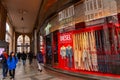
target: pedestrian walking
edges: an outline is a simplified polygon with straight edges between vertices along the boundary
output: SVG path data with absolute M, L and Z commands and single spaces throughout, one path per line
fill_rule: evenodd
M 38 67 L 38 69 L 41 73 L 42 72 L 42 68 L 41 65 L 43 62 L 43 56 L 41 51 L 38 51 L 37 55 L 36 55 Z
M 5 79 L 7 77 L 8 67 L 7 63 L 8 55 L 5 51 L 1 54 L 0 58 L 3 59 L 1 61 L 2 65 L 2 69 L 3 79 Z
M 9 57 L 8 58 L 7 62 L 9 71 L 10 79 L 14 80 L 15 74 L 16 65 L 18 61 L 18 58 L 16 57 L 14 52 L 11 52 Z
M 20 63 L 21 56 L 21 53 L 19 52 L 18 51 L 17 56 Z
M 31 65 L 33 60 L 33 56 L 34 57 L 32 52 L 30 51 L 28 54 L 29 64 Z
M 22 63 L 23 61 L 23 66 L 25 66 L 27 57 L 27 55 L 23 52 L 21 55 Z

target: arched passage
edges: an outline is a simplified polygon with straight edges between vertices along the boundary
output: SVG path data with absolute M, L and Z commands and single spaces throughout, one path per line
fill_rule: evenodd
M 25 36 L 21 35 L 20 35 L 17 40 L 17 52 L 22 52 L 20 53 L 24 52 L 26 53 L 30 52 L 30 39 L 26 34 Z

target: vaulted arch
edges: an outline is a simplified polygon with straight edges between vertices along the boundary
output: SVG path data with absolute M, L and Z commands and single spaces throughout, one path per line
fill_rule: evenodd
M 23 52 L 28 53 L 30 50 L 30 39 L 26 34 L 25 36 L 21 35 L 17 38 L 17 52 L 21 52 L 22 53 Z

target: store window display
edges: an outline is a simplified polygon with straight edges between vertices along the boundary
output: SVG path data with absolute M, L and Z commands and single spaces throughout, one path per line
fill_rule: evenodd
M 50 34 L 46 36 L 46 63 L 52 65 L 52 48 L 51 43 L 52 45 L 51 40 L 51 34 Z
M 107 22 L 106 23 L 99 25 L 90 26 L 87 28 L 81 29 L 77 31 L 77 30 L 74 31 L 73 38 L 73 46 L 75 69 L 77 69 L 91 71 L 106 73 L 108 73 L 119 74 L 120 70 L 118 67 L 119 65 L 120 67 L 119 60 L 120 62 L 119 53 L 119 31 L 119 27 L 115 26 L 116 22 L 112 23 L 108 20 L 111 16 L 103 18 L 107 20 Z
M 74 46 L 74 54 L 75 68 L 78 69 L 92 71 L 97 71 L 98 70 L 97 57 L 95 46 L 95 39 L 94 32 L 84 32 L 80 33 L 74 34 L 73 44 Z
M 60 62 L 60 67 L 64 69 L 65 67 L 65 69 L 69 69 L 74 67 L 73 53 L 73 49 L 72 38 L 72 32 L 69 32 L 65 33 L 59 33 L 58 37 L 59 36 L 58 40 L 59 38 L 58 42 L 59 42 L 58 46 L 59 44 L 58 48 L 60 48 L 58 50 L 60 51 L 58 51 L 60 56 L 59 57 L 59 62 L 60 60 L 59 64 Z
M 64 47 L 66 46 L 62 46 L 60 49 L 60 55 L 62 60 L 66 61 L 66 65 L 64 66 L 71 68 L 73 67 L 73 49 L 71 45 L 67 45 L 69 46 Z
M 58 68 L 65 70 L 69 70 L 74 71 L 72 70 L 78 71 L 82 71 L 80 70 L 87 71 L 98 72 L 103 73 L 107 73 L 120 74 L 120 28 L 120 19 L 119 7 L 117 2 L 119 2 L 119 0 L 86 0 L 81 3 L 78 3 L 72 6 L 75 9 L 72 11 L 75 11 L 73 15 L 71 15 L 71 20 L 66 22 L 69 18 L 62 16 L 61 15 L 66 13 L 66 8 L 61 11 L 60 12 L 56 18 L 58 18 L 58 23 L 57 27 L 59 27 L 57 36 L 56 33 L 52 32 L 53 34 L 53 39 L 51 40 L 52 44 L 52 52 L 54 55 L 52 59 L 54 59 L 54 61 L 52 62 L 58 61 Z M 74 26 L 69 26 L 69 24 L 73 23 L 75 22 Z M 58 58 L 54 56 L 57 53 Z M 61 24 L 61 21 L 62 22 L 64 23 Z M 71 28 L 74 27 L 76 28 Z

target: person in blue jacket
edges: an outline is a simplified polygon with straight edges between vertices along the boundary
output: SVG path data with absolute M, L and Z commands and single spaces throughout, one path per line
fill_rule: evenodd
M 18 61 L 18 58 L 16 57 L 14 52 L 11 52 L 9 57 L 8 58 L 7 62 L 9 71 L 9 75 L 12 77 L 9 79 L 14 79 L 15 73 L 16 65 Z
M 41 63 L 43 63 L 43 56 L 41 51 L 38 51 L 37 55 L 36 55 L 38 67 L 38 69 L 41 73 L 42 71 Z

